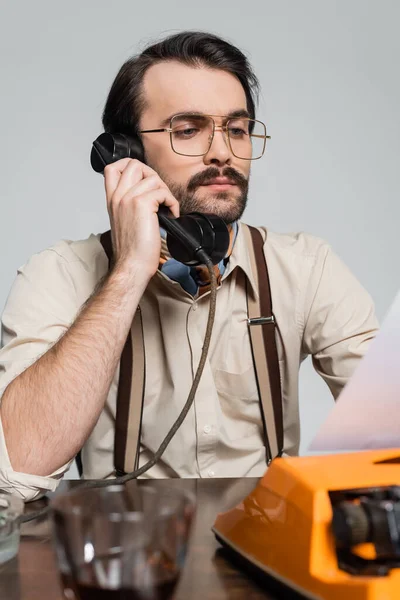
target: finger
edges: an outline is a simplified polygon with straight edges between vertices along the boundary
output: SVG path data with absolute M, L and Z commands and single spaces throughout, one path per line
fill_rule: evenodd
M 131 159 L 124 168 L 122 172 L 117 186 L 114 190 L 112 197 L 113 201 L 119 202 L 128 192 L 132 188 L 145 179 L 150 178 L 158 178 L 159 182 L 159 187 L 165 186 L 165 184 L 159 177 L 155 171 L 143 163 L 135 159 Z M 112 201 L 110 197 L 108 201 Z
M 155 189 L 159 187 L 163 187 L 168 189 L 166 185 L 155 171 L 140 161 L 132 160 L 126 166 L 121 175 L 117 186 L 113 193 L 112 197 L 109 201 L 119 202 L 131 189 L 137 190 L 136 194 L 141 194 L 141 193 L 151 189 Z M 150 180 L 152 183 L 144 184 L 141 183 Z
M 163 204 L 167 206 L 175 217 L 179 217 L 179 204 L 168 188 L 165 187 L 143 193 L 139 196 L 133 195 L 133 190 L 131 190 L 120 200 L 119 205 L 122 206 L 128 206 L 134 203 L 139 210 L 151 208 L 155 214 L 158 210 L 159 205 Z
M 122 174 L 123 181 L 130 176 L 129 175 L 133 173 L 137 175 L 138 171 L 141 175 L 141 180 L 149 177 L 158 177 L 162 185 L 166 186 L 166 185 L 159 176 L 157 172 L 146 164 L 136 159 L 131 159 L 131 161 L 124 170 Z
M 143 194 L 149 191 L 158 189 L 165 188 L 165 186 L 159 177 L 155 174 L 139 181 L 138 183 L 131 188 L 131 193 L 132 191 L 131 197 L 141 196 Z M 126 193 L 130 193 L 129 189 Z
M 144 164 L 139 161 L 135 159 L 131 159 L 125 168 L 122 173 L 117 187 L 114 193 L 115 197 L 117 201 L 125 196 L 126 193 L 140 182 L 144 177 L 144 172 L 143 170 Z
M 113 163 L 107 165 L 104 169 L 104 181 L 106 193 L 107 201 L 109 201 L 112 197 L 116 188 L 117 188 L 119 182 L 122 174 L 124 170 L 131 161 L 132 159 L 128 158 L 124 158 L 117 161 Z
M 171 211 L 175 218 L 178 218 L 180 215 L 180 207 L 179 203 L 173 195 L 171 194 L 170 200 L 166 199 L 164 203 Z

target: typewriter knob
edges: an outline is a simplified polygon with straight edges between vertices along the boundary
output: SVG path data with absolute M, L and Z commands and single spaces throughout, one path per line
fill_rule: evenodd
M 332 526 L 333 532 L 337 545 L 341 547 L 349 548 L 358 544 L 366 543 L 370 541 L 371 534 L 370 521 L 363 506 L 352 502 L 344 501 L 333 508 L 333 513 Z

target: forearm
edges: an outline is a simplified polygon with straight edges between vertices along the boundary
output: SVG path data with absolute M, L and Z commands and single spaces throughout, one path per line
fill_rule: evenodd
M 47 352 L 8 386 L 3 395 L 0 411 L 6 443 L 12 467 L 16 471 L 40 475 L 48 475 L 74 457 L 83 445 L 93 429 L 103 408 L 135 312 L 147 282 L 133 267 L 130 271 L 116 269 L 107 278 L 98 293 L 92 297 L 65 335 Z

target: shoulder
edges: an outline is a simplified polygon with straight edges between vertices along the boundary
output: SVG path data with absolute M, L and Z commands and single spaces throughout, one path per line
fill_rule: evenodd
M 324 259 L 331 250 L 331 246 L 326 240 L 306 232 L 298 232 L 280 233 L 270 230 L 263 226 L 257 226 L 257 229 L 261 232 L 264 239 L 264 251 L 267 257 L 281 257 L 282 261 L 285 257 L 289 260 L 302 260 L 306 262 L 315 262 L 316 259 Z
M 64 239 L 59 241 L 52 246 L 38 253 L 34 256 L 44 260 L 50 257 L 57 261 L 72 265 L 76 263 L 92 268 L 97 259 L 105 255 L 100 240 L 100 234 L 91 234 L 88 238 L 80 240 L 72 240 Z
M 332 253 L 330 245 L 323 239 L 305 232 L 279 233 L 269 230 L 264 227 L 257 227 L 264 239 L 263 248 L 271 284 L 272 294 L 275 299 L 275 304 L 286 304 L 289 311 L 289 306 L 300 306 L 303 302 L 307 290 L 317 287 Z
M 105 275 L 108 269 L 108 260 L 100 242 L 100 235 L 91 234 L 88 238 L 81 240 L 61 240 L 53 245 L 31 256 L 29 260 L 18 269 L 17 283 L 23 281 L 31 286 L 54 292 L 57 288 L 60 293 L 72 288 L 78 299 L 83 301 L 90 295 L 100 279 Z
M 32 255 L 25 265 L 20 269 L 24 269 L 26 266 L 46 264 L 63 265 L 72 270 L 82 268 L 86 270 L 94 270 L 98 265 L 99 261 L 107 265 L 107 259 L 100 241 L 100 234 L 91 234 L 88 238 L 80 240 L 72 240 L 64 239 L 47 248 Z
M 324 239 L 305 232 L 277 233 L 270 230 L 266 231 L 266 239 L 265 248 L 275 252 L 283 252 L 305 258 L 314 258 L 317 256 L 326 254 L 329 250 L 330 246 Z

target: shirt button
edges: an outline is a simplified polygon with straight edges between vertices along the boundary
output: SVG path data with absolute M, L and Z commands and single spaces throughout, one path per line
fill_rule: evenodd
M 205 425 L 203 429 L 203 431 L 205 434 L 209 434 L 210 433 L 212 428 L 211 427 L 210 425 Z
M 211 478 L 215 476 L 215 472 L 213 470 L 209 470 L 208 472 L 208 476 L 211 477 Z
M 192 308 L 193 311 L 196 311 L 198 306 L 197 303 L 193 303 Z

